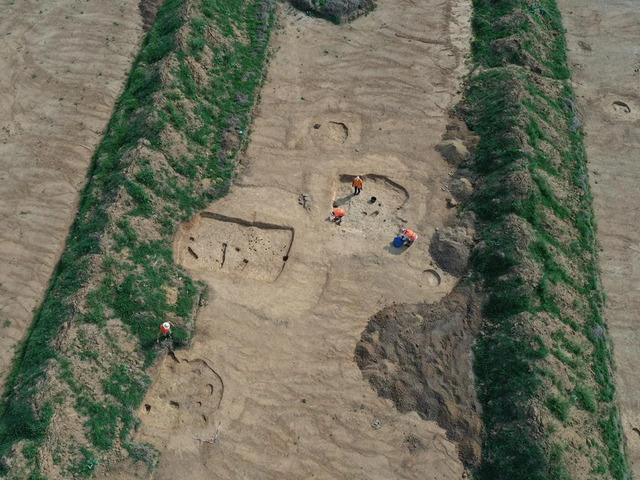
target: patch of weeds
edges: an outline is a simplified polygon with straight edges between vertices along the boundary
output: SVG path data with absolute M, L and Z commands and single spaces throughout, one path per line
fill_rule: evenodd
M 124 444 L 131 458 L 132 458 L 136 461 L 142 462 L 146 464 L 149 471 L 152 471 L 156 465 L 159 457 L 159 453 L 153 445 L 146 443 L 129 442 Z
M 575 385 L 574 393 L 581 407 L 587 411 L 592 413 L 596 413 L 597 408 L 595 396 L 591 388 L 585 385 Z
M 89 449 L 81 447 L 81 456 L 76 463 L 68 468 L 69 473 L 70 473 L 81 478 L 88 478 L 92 476 L 96 467 L 99 465 L 99 461 Z
M 566 422 L 569 418 L 571 405 L 569 401 L 564 399 L 557 396 L 549 396 L 546 402 L 546 406 L 555 417 L 562 422 Z

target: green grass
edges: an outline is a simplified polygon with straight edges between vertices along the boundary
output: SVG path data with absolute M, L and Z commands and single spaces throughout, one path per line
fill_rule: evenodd
M 487 293 L 483 313 L 486 323 L 475 347 L 475 369 L 486 431 L 482 463 L 475 476 L 481 480 L 570 478 L 564 459 L 569 450 L 561 442 L 563 428 L 572 426 L 574 411 L 587 413 L 592 434 L 601 439 L 584 445 L 586 454 L 605 458 L 605 467 L 610 478 L 625 478 L 627 469 L 616 408 L 611 353 L 601 312 L 603 303 L 597 272 L 594 227 L 582 135 L 573 111 L 574 95 L 569 85 L 563 26 L 555 1 L 506 0 L 497 3 L 486 0 L 474 0 L 472 52 L 478 69 L 469 77 L 464 112 L 468 126 L 481 137 L 472 165 L 478 176 L 478 188 L 469 205 L 479 219 L 484 248 L 475 251 L 471 262 Z M 510 227 L 515 216 L 528 230 L 528 249 L 520 248 Z M 532 415 L 534 405 L 544 409 L 564 426 L 538 425 Z M 549 179 L 556 179 L 570 194 L 560 198 Z M 539 267 L 540 277 L 533 279 L 527 269 L 532 261 Z M 541 320 L 550 336 L 543 339 L 539 334 Z M 564 298 L 567 294 L 578 299 L 573 305 L 567 305 Z
M 172 239 L 178 224 L 229 190 L 240 144 L 224 144 L 227 133 L 246 130 L 262 76 L 272 19 L 272 0 L 203 0 L 190 20 L 180 14 L 181 0 L 167 0 L 158 13 L 157 21 L 144 40 L 125 87 L 93 159 L 78 210 L 59 263 L 24 344 L 19 348 L 0 409 L 0 457 L 18 440 L 31 440 L 25 454 L 34 457 L 34 446 L 43 440 L 53 413 L 51 402 L 34 409 L 34 399 L 48 367 L 57 369 L 59 379 L 67 386 L 67 399 L 86 420 L 87 437 L 95 450 L 105 455 L 119 442 L 139 459 L 153 466 L 156 457 L 151 447 L 130 442 L 127 435 L 136 422 L 133 414 L 151 382 L 140 366 L 149 366 L 155 357 L 158 324 L 170 317 L 178 324 L 173 336 L 173 348 L 188 345 L 194 333 L 194 314 L 199 296 L 205 293 L 205 286 L 191 280 L 172 260 Z M 102 329 L 105 348 L 125 358 L 106 326 L 109 319 L 119 318 L 129 333 L 138 337 L 138 361 L 113 365 L 111 371 L 96 367 L 98 351 L 86 347 L 84 324 Z M 64 322 L 77 323 L 79 344 L 75 352 L 59 352 L 54 345 Z M 91 476 L 97 459 L 91 451 L 77 449 L 70 453 L 75 462 L 67 470 L 77 476 Z M 131 161 L 131 153 L 144 138 L 151 150 L 166 157 L 167 168 L 143 157 Z M 203 60 L 207 48 L 218 61 L 207 73 L 206 79 L 196 79 L 188 64 Z M 73 367 L 80 361 L 82 368 L 96 371 L 103 391 L 88 389 Z M 186 147 L 178 158 L 168 153 L 171 146 L 162 137 L 170 129 L 184 138 Z M 162 84 L 159 63 L 171 55 L 178 65 L 172 72 L 172 84 Z M 205 34 L 208 28 L 218 29 L 226 40 L 220 44 L 210 42 Z M 175 34 L 185 25 L 190 35 L 183 50 L 178 45 Z M 141 224 L 142 219 L 158 231 L 159 238 L 150 239 Z M 166 287 L 177 288 L 179 297 L 173 305 L 168 302 Z M 125 209 L 113 225 L 110 207 L 116 204 Z M 199 186 L 205 177 L 215 182 L 215 189 L 206 192 Z M 84 302 L 87 311 L 82 314 L 73 307 L 73 302 Z M 237 94 L 242 94 L 247 101 L 237 102 Z M 247 41 L 236 37 L 240 31 Z M 31 474 L 37 475 L 37 464 Z

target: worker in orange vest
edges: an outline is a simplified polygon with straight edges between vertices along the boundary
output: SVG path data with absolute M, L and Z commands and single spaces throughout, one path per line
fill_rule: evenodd
M 353 179 L 352 184 L 354 188 L 354 195 L 359 195 L 362 189 L 363 182 L 361 178 L 357 176 Z
M 157 342 L 160 336 L 160 335 L 164 335 L 165 338 L 170 338 L 171 336 L 171 327 L 175 326 L 174 325 L 171 321 L 166 321 L 162 323 L 160 327 L 160 331 L 158 335 L 157 340 Z
M 418 236 L 414 231 L 407 229 L 403 228 L 401 231 L 402 234 L 402 238 L 404 242 L 404 245 L 409 246 L 410 246 L 417 240 Z
M 332 221 L 339 225 L 341 224 L 342 218 L 346 215 L 346 211 L 344 209 L 336 208 L 330 213 L 330 217 Z

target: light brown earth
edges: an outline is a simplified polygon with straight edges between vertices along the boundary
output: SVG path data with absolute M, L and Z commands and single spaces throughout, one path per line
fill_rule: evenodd
M 164 360 L 152 375 L 156 383 L 138 412 L 143 422 L 135 440 L 155 444 L 162 453 L 154 479 L 257 478 L 266 479 L 313 478 L 336 479 L 460 479 L 465 473 L 455 445 L 435 422 L 425 421 L 416 412 L 400 413 L 390 400 L 382 399 L 364 378 L 354 359 L 354 350 L 371 316 L 394 303 L 436 302 L 451 291 L 457 280 L 432 264 L 428 245 L 433 233 L 455 215 L 445 200 L 452 195 L 443 188 L 453 170 L 434 148 L 447 131 L 449 109 L 457 103 L 468 43 L 470 4 L 453 0 L 416 0 L 399 2 L 381 1 L 377 11 L 341 27 L 282 7 L 279 29 L 273 39 L 273 55 L 243 168 L 230 194 L 182 227 L 175 240 L 175 259 L 210 287 L 208 304 L 199 310 L 197 335 L 193 347 Z M 395 249 L 390 242 L 403 225 L 418 231 L 420 238 L 410 249 Z M 334 202 L 349 210 L 340 227 L 327 218 Z M 350 196 L 349 178 L 356 173 L 365 177 L 361 196 Z M 174 377 L 178 368 L 189 374 L 190 381 L 179 388 L 165 377 Z M 119 470 L 104 478 L 131 479 Z M 219 407 L 210 401 L 222 391 Z
M 586 134 L 585 141 L 598 230 L 597 236 L 600 246 L 600 265 L 604 290 L 607 296 L 606 315 L 617 367 L 617 389 L 632 470 L 636 478 L 640 478 L 640 370 L 638 366 L 638 348 L 640 344 L 640 231 L 640 38 L 640 11 L 636 0 L 558 0 L 568 32 L 568 46 L 574 86 L 578 98 L 577 105 Z
M 79 193 L 84 184 L 88 165 L 121 90 L 142 35 L 142 21 L 136 0 L 105 1 L 50 0 L 43 2 L 1 0 L 0 5 L 0 139 L 0 325 L 0 384 L 4 385 L 14 352 L 13 346 L 22 339 L 33 318 L 33 311 L 39 304 L 62 250 L 69 227 L 75 215 Z

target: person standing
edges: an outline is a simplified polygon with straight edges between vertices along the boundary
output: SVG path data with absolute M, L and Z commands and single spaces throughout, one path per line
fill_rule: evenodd
M 171 338 L 171 329 L 174 325 L 171 321 L 167 321 L 162 323 L 160 327 L 160 331 L 158 335 L 157 340 L 157 342 L 159 338 L 162 334 L 165 338 Z
M 363 183 L 362 179 L 358 176 L 357 176 L 353 179 L 352 184 L 354 188 L 354 195 L 359 195 L 362 189 Z

